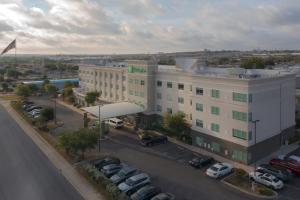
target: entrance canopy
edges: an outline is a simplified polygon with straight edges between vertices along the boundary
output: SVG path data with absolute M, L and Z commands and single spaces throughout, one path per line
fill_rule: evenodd
M 106 104 L 101 106 L 100 109 L 100 118 L 103 119 L 101 120 L 119 116 L 127 115 L 139 113 L 144 111 L 144 109 L 142 107 L 137 105 L 133 103 L 126 102 L 122 102 L 120 103 Z M 99 106 L 94 106 L 90 107 L 86 107 L 82 109 L 93 115 L 97 117 L 99 117 Z

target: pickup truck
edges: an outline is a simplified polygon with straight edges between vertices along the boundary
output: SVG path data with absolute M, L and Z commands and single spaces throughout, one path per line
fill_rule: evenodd
M 284 185 L 283 182 L 276 177 L 270 174 L 261 172 L 262 171 L 256 171 L 254 172 L 250 172 L 249 175 L 250 179 L 258 183 L 262 184 L 275 190 L 277 190 L 282 189 Z

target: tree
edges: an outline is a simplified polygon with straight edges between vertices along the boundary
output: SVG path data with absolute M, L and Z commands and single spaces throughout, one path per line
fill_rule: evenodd
M 99 96 L 99 92 L 93 91 L 95 92 L 88 92 L 85 97 L 85 101 L 86 101 L 88 105 L 93 104 L 94 104 L 96 100 Z
M 4 82 L 2 82 L 1 85 L 3 91 L 7 91 L 8 89 L 8 83 Z
M 37 85 L 35 84 L 29 84 L 28 87 L 32 93 L 34 93 L 38 91 L 39 89 Z
M 48 107 L 43 109 L 42 109 L 41 113 L 41 117 L 46 121 L 53 120 L 54 118 L 54 109 L 50 107 Z
M 87 150 L 95 148 L 96 145 L 98 141 L 99 135 L 96 131 L 84 128 L 79 130 L 72 133 L 64 133 L 60 134 L 58 142 L 60 147 L 64 148 L 67 153 L 71 153 L 77 156 L 80 151 L 82 158 L 84 158 L 84 154 Z
M 46 84 L 45 87 L 45 91 L 48 93 L 53 95 L 54 94 L 55 94 L 58 89 L 53 85 L 51 84 Z
M 18 85 L 15 92 L 16 94 L 17 95 L 21 97 L 24 97 L 25 98 L 30 96 L 31 95 L 31 91 L 27 85 L 21 84 L 22 85 Z
M 64 84 L 64 88 L 66 89 L 67 88 L 73 88 L 74 86 L 74 84 L 72 82 L 68 81 L 67 80 Z
M 68 97 L 73 95 L 73 89 L 70 87 L 66 88 L 65 87 L 63 94 L 64 97 Z
M 242 68 L 249 69 L 264 69 L 266 66 L 264 60 L 261 58 L 255 57 L 253 57 L 242 61 L 241 66 Z
M 183 112 L 177 112 L 176 114 L 172 115 L 170 113 L 166 113 L 163 118 L 163 125 L 164 129 L 171 133 L 171 134 L 175 134 L 178 138 L 179 137 L 185 134 L 185 131 L 191 126 L 186 122 L 185 115 Z

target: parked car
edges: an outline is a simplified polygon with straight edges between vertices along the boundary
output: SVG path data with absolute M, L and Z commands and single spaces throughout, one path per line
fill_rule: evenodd
M 257 169 L 263 171 L 264 173 L 268 173 L 273 175 L 280 179 L 280 180 L 284 181 L 288 181 L 291 177 L 292 175 L 290 171 L 286 169 L 276 166 L 273 166 L 268 164 L 264 164 L 260 165 Z
M 160 193 L 161 191 L 161 189 L 157 187 L 150 185 L 146 185 L 130 196 L 131 200 L 149 200 L 154 196 Z
M 174 200 L 175 198 L 175 196 L 169 193 L 160 193 L 151 198 L 151 200 Z
M 196 168 L 200 168 L 209 165 L 207 164 L 211 164 L 214 160 L 212 157 L 204 156 L 198 156 L 189 161 L 189 163 L 192 167 Z
M 166 136 L 160 135 L 146 135 L 142 137 L 140 141 L 143 146 L 153 146 L 155 144 L 162 143 L 166 143 L 168 142 L 168 138 Z
M 297 161 L 289 159 L 283 158 L 274 158 L 269 161 L 269 164 L 272 165 L 282 167 L 286 169 L 291 171 L 294 174 L 298 176 L 300 176 L 300 165 Z
M 133 167 L 129 166 L 124 166 L 121 170 L 110 178 L 110 179 L 114 184 L 118 184 L 122 182 L 128 178 L 134 175 L 137 171 L 137 169 Z
M 118 187 L 120 190 L 128 195 L 130 195 L 137 191 L 139 189 L 151 183 L 150 178 L 146 173 L 141 173 L 136 175 L 135 175 L 127 179 L 126 180 L 126 181 L 118 185 Z
M 284 185 L 282 181 L 276 177 L 270 174 L 261 172 L 259 171 L 255 171 L 257 172 L 250 172 L 249 175 L 250 179 L 254 181 L 264 185 L 268 187 L 270 187 L 275 190 L 282 189 Z
M 31 115 L 34 115 L 41 112 L 41 109 L 35 109 L 31 111 L 27 114 Z
M 43 107 L 34 105 L 26 109 L 27 112 L 29 112 L 35 109 L 43 109 L 41 108 Z
M 110 164 L 120 164 L 120 160 L 119 158 L 111 157 L 107 157 L 101 160 L 98 160 L 93 162 L 94 166 L 98 169 L 101 170 L 102 168 L 103 167 Z
M 106 177 L 110 177 L 118 172 L 122 169 L 122 165 L 118 164 L 111 164 L 104 166 L 101 170 L 101 171 Z
M 111 126 L 115 128 L 122 128 L 123 126 L 123 121 L 117 118 L 111 118 L 107 120 L 107 123 Z
M 217 163 L 215 164 L 206 170 L 206 174 L 211 177 L 213 178 L 217 178 L 222 177 L 228 174 L 233 172 L 233 170 L 234 170 L 232 165 L 227 163 Z
M 34 105 L 34 103 L 32 102 L 28 103 L 30 102 L 23 104 L 22 108 L 24 109 L 22 110 L 25 110 L 30 107 Z

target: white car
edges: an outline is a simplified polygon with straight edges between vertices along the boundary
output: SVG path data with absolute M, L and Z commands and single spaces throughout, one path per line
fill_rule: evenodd
M 254 172 L 250 172 L 249 175 L 250 179 L 258 183 L 265 185 L 265 186 L 273 188 L 275 190 L 282 189 L 284 185 L 283 182 L 276 177 L 272 175 L 267 173 L 263 173 L 258 171 Z
M 218 178 L 226 175 L 232 172 L 233 172 L 233 166 L 231 164 L 227 163 L 217 163 L 215 164 L 206 170 L 206 175 L 207 175 L 213 178 Z

